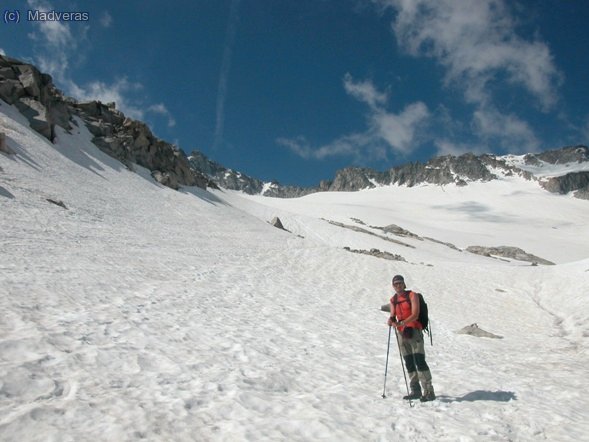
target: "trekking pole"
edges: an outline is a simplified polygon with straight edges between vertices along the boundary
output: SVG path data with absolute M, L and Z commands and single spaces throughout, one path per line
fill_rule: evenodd
M 386 383 L 388 367 L 388 363 L 390 346 L 391 330 L 392 326 L 389 326 L 388 340 L 387 347 L 387 352 L 385 368 L 384 382 L 382 398 L 386 398 L 386 393 L 385 395 L 386 389 Z
M 398 346 L 400 358 L 400 360 L 402 368 L 408 396 L 410 395 L 408 383 L 406 374 L 405 369 L 405 367 L 403 359 L 399 340 L 397 332 L 395 330 L 395 334 Z M 409 403 L 410 407 L 414 406 L 413 402 L 410 398 Z

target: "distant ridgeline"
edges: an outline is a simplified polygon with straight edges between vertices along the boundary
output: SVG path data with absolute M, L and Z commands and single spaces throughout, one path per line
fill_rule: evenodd
M 573 192 L 575 197 L 589 200 L 589 147 L 580 145 L 520 156 L 506 155 L 507 156 L 465 154 L 457 157 L 452 155 L 436 157 L 425 163 L 410 163 L 381 172 L 365 168 L 346 168 L 337 172 L 334 181 L 321 181 L 318 187 L 303 187 L 283 186 L 278 183 L 266 183 L 225 167 L 209 159 L 200 152 L 193 152 L 188 158 L 194 168 L 202 172 L 223 188 L 239 190 L 249 194 L 261 194 L 274 197 L 297 197 L 316 192 L 327 191 L 354 191 L 388 185 L 404 185 L 410 187 L 421 184 L 448 185 L 466 186 L 469 182 L 478 181 L 486 182 L 499 179 L 501 175 L 506 176 L 518 175 L 527 180 L 536 181 L 547 191 L 562 194 Z M 555 171 L 553 175 L 542 173 L 539 177 L 535 174 L 558 164 L 560 172 Z M 567 172 L 567 165 L 572 171 L 576 168 L 583 170 Z
M 276 182 L 268 183 L 227 168 L 209 159 L 202 152 L 195 151 L 188 157 L 179 148 L 154 136 L 145 123 L 128 118 L 111 103 L 104 104 L 99 101 L 79 102 L 66 96 L 53 85 L 51 76 L 41 73 L 32 65 L 0 55 L 0 98 L 10 105 L 14 105 L 28 120 L 32 128 L 52 142 L 56 136 L 55 127 L 59 126 L 70 133 L 78 123 L 76 117 L 82 121 L 93 136 L 93 143 L 104 152 L 120 161 L 130 169 L 137 164 L 150 170 L 154 178 L 163 185 L 176 189 L 182 186 L 217 187 L 276 197 L 296 197 L 320 191 L 354 191 L 392 184 L 410 186 L 424 184 L 465 186 L 474 181 L 490 181 L 505 176 L 518 175 L 525 179 L 536 181 L 547 191 L 563 194 L 574 192 L 575 197 L 589 200 L 589 148 L 581 145 L 561 148 L 536 154 L 498 156 L 465 154 L 457 157 L 451 155 L 434 158 L 425 163 L 411 163 L 382 172 L 364 168 L 348 168 L 338 171 L 334 179 L 321 181 L 317 187 L 283 186 Z

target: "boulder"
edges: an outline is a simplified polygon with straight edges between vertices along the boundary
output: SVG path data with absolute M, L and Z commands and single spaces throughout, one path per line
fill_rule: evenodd
M 163 185 L 171 188 L 175 190 L 179 190 L 179 184 L 176 177 L 167 172 L 163 172 L 156 170 L 151 173 L 152 177 L 158 182 Z
M 51 141 L 54 139 L 54 127 L 50 120 L 46 107 L 42 103 L 32 98 L 24 97 L 16 102 L 16 106 L 19 110 L 29 121 L 31 128 L 39 133 L 43 136 Z
M 282 230 L 286 230 L 283 225 L 281 221 L 278 217 L 274 217 L 270 223 L 273 226 Z
M 5 79 L 0 79 L 0 98 L 7 103 L 11 105 L 15 104 L 19 99 L 25 95 L 24 89 L 19 81 L 14 79 L 3 78 Z
M 7 144 L 6 141 L 6 137 L 4 133 L 0 132 L 0 152 L 11 155 L 15 153 Z
M 478 324 L 474 323 L 473 324 L 466 326 L 459 330 L 454 333 L 461 334 L 465 334 L 477 337 L 484 337 L 496 339 L 503 339 L 503 337 L 486 331 L 480 328 L 479 328 Z
M 36 69 L 29 65 L 19 65 L 15 67 L 19 73 L 18 78 L 24 89 L 26 94 L 31 97 L 40 101 L 41 97 L 41 76 L 40 72 Z

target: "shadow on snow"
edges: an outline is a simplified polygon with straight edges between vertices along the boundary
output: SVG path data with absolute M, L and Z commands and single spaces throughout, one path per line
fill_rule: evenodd
M 509 391 L 492 391 L 479 390 L 468 393 L 461 397 L 456 397 L 440 395 L 436 398 L 442 402 L 466 402 L 485 401 L 508 402 L 512 400 L 517 400 L 516 393 Z

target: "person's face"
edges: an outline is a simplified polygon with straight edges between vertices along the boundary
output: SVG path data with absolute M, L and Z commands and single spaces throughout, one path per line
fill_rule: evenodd
M 404 282 L 400 281 L 396 281 L 398 282 L 393 283 L 393 287 L 396 293 L 402 293 L 406 287 Z

